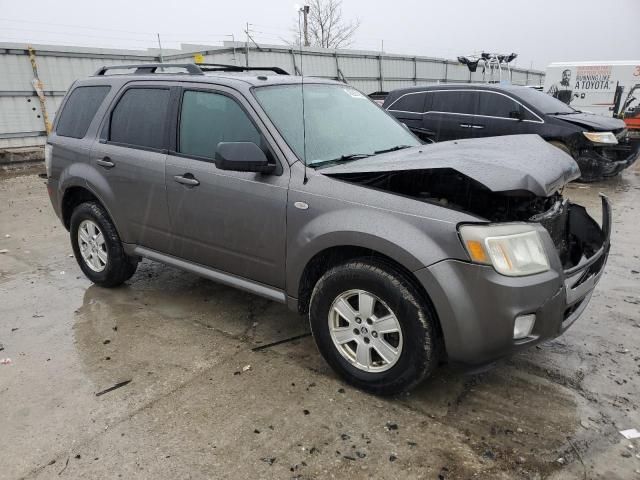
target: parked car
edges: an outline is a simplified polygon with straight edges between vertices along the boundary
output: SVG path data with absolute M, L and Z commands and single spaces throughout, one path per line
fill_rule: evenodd
M 609 249 L 610 207 L 604 196 L 602 229 L 581 206 L 569 202 L 558 192 L 580 173 L 573 159 L 533 134 L 423 145 L 414 135 L 359 91 L 335 81 L 277 75 L 238 74 L 239 67 L 150 64 L 128 68 L 135 73 L 115 75 L 114 67 L 100 69 L 95 76 L 74 83 L 62 103 L 46 147 L 47 185 L 53 208 L 70 233 L 71 247 L 82 271 L 94 284 L 114 288 L 132 277 L 141 258 L 155 260 L 266 297 L 307 315 L 318 348 L 328 363 L 351 384 L 376 394 L 393 394 L 410 388 L 426 377 L 443 358 L 468 364 L 483 364 L 561 334 L 581 316 L 603 271 Z M 158 69 L 187 69 L 187 74 L 162 74 Z
M 519 134 L 536 134 L 572 156 L 579 164 L 582 181 L 592 181 L 614 176 L 635 162 L 639 155 L 640 143 L 631 140 L 622 120 L 594 115 L 576 110 L 553 97 L 530 87 L 487 84 L 449 84 L 401 89 L 390 92 L 382 106 L 421 138 L 437 141 Z

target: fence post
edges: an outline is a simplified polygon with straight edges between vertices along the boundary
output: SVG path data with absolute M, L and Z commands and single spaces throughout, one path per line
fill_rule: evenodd
M 380 89 L 379 91 L 383 92 L 384 90 L 384 83 L 382 61 L 382 53 L 378 56 L 379 62 L 379 81 Z
M 49 121 L 47 110 L 43 84 L 39 77 L 35 51 L 31 46 L 28 46 L 28 51 L 34 77 L 32 83 L 34 89 L 39 99 L 45 129 L 47 137 L 51 132 L 51 125 Z
M 414 85 L 417 86 L 417 58 L 418 57 L 414 56 Z

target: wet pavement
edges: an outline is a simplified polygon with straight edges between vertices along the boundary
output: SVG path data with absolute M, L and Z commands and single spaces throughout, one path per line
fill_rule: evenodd
M 585 314 L 564 336 L 501 362 L 486 372 L 470 374 L 445 366 L 410 395 L 384 399 L 362 393 L 341 382 L 324 363 L 309 336 L 253 351 L 257 347 L 308 333 L 304 319 L 275 303 L 145 260 L 125 287 L 109 290 L 94 286 L 84 277 L 72 256 L 68 236 L 50 207 L 43 180 L 31 171 L 0 175 L 0 253 L 0 290 L 0 359 L 11 358 L 11 365 L 0 364 L 0 478 L 7 478 L 399 478 L 455 479 L 460 478 L 569 478 L 640 479 L 640 439 L 624 440 L 618 430 L 640 428 L 640 193 L 640 165 L 609 182 L 589 185 L 572 184 L 565 193 L 573 200 L 586 205 L 599 220 L 599 190 L 610 196 L 614 207 L 613 243 L 608 266 Z M 97 396 L 101 392 L 128 381 L 125 385 Z

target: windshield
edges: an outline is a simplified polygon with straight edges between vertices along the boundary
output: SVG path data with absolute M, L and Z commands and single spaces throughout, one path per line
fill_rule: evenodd
M 556 113 L 565 114 L 577 113 L 577 111 L 563 102 L 546 93 L 531 88 L 523 87 L 518 89 L 517 95 L 523 100 L 527 102 L 545 114 L 552 114 Z
M 303 132 L 303 121 L 302 88 L 300 84 L 261 87 L 254 89 L 254 94 L 271 120 L 297 156 L 304 161 L 311 166 L 332 161 L 352 160 L 397 147 L 416 146 L 421 144 L 416 137 L 360 92 L 346 85 L 320 84 L 304 84 L 304 116 L 307 130 Z M 306 138 L 306 151 L 304 147 Z

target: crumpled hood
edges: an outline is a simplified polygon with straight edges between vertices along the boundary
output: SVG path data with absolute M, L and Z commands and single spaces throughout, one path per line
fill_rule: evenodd
M 353 161 L 349 163 L 321 169 L 320 173 L 331 176 L 338 176 L 342 174 L 403 171 L 437 169 L 453 169 L 464 175 L 477 181 L 493 192 L 502 192 L 524 190 L 543 197 L 549 196 L 566 184 L 580 176 L 579 168 L 571 157 L 556 147 L 549 144 L 537 135 L 514 135 L 508 136 L 458 140 L 419 146 Z
M 555 118 L 594 131 L 613 131 L 625 128 L 625 124 L 622 120 L 593 114 L 591 113 L 574 113 L 576 114 L 558 115 L 549 115 Z

